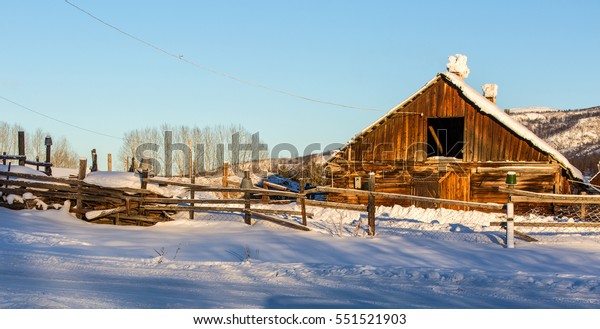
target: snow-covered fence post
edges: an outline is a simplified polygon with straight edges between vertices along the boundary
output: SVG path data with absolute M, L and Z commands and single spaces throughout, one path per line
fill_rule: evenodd
M 373 236 L 375 235 L 375 197 L 373 193 L 369 193 L 367 209 L 368 213 L 368 222 L 369 228 L 368 235 Z M 369 173 L 368 186 L 369 192 L 374 192 L 375 190 L 375 175 L 374 171 Z
M 506 213 L 507 217 L 506 230 L 506 244 L 507 248 L 513 248 L 515 247 L 514 238 L 514 205 L 511 201 L 506 204 Z

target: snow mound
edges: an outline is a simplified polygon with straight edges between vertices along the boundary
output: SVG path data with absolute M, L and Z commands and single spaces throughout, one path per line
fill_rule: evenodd
M 84 180 L 85 184 L 86 183 L 104 187 L 115 188 L 131 188 L 140 189 L 142 179 L 140 174 L 133 172 L 98 172 L 90 172 Z
M 32 168 L 26 166 L 12 165 L 10 167 L 10 172 L 26 174 L 38 176 L 47 176 L 42 172 L 38 171 Z M 9 166 L 0 164 L 0 171 L 3 172 L 8 172 L 9 170 Z
M 135 172 L 116 172 L 96 171 L 88 174 L 84 181 L 86 183 L 103 187 L 112 188 L 124 188 L 141 189 L 142 178 L 140 174 Z M 180 189 L 166 186 L 164 187 L 154 183 L 147 183 L 147 190 L 148 190 L 162 196 L 171 197 L 178 193 Z

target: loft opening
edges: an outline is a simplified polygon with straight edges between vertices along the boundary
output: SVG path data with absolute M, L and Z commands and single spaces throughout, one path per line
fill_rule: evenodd
M 465 143 L 464 138 L 464 117 L 452 117 L 450 118 L 428 118 L 427 121 L 428 132 L 427 136 L 428 152 L 428 157 L 433 157 L 437 156 L 444 157 L 451 157 L 459 159 L 463 159 L 463 148 Z

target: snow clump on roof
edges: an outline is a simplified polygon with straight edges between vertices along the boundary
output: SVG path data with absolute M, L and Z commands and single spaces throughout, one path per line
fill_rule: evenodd
M 467 65 L 467 56 L 460 54 L 456 54 L 456 55 L 447 57 L 449 61 L 447 65 L 448 72 L 453 73 L 464 79 L 468 77 L 470 70 Z

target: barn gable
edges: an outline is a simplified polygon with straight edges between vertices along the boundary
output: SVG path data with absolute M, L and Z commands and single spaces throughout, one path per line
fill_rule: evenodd
M 345 156 L 357 161 L 364 161 L 371 159 L 382 161 L 423 161 L 435 151 L 438 155 L 459 158 L 466 162 L 505 161 L 523 161 L 548 162 L 553 160 L 568 172 L 572 179 L 583 180 L 583 174 L 561 154 L 525 127 L 512 119 L 500 108 L 475 90 L 453 73 L 446 72 L 439 74 L 422 88 L 406 100 L 391 110 L 384 116 L 352 138 L 329 162 L 335 162 L 337 158 Z M 442 139 L 441 153 L 433 134 Z M 444 136 L 437 136 L 436 131 L 443 131 Z
M 462 78 L 452 73 L 447 72 L 439 74 L 418 91 L 354 137 L 329 160 L 327 165 L 331 176 L 332 185 L 345 188 L 361 188 L 359 182 L 371 171 L 376 173 L 379 183 L 377 190 L 382 191 L 472 201 L 488 202 L 506 200 L 506 196 L 498 196 L 497 187 L 504 183 L 506 172 L 517 170 L 522 188 L 540 192 L 571 193 L 569 180 L 583 181 L 583 175 L 561 154 L 522 125 L 513 120 L 495 104 L 466 84 Z M 357 200 L 346 200 L 342 198 L 335 201 L 361 201 Z

